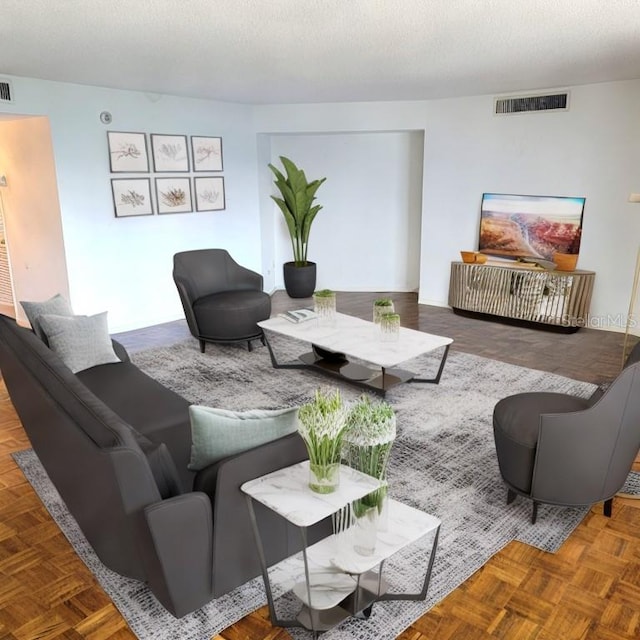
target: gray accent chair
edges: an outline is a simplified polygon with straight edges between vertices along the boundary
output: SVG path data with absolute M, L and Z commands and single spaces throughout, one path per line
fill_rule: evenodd
M 191 334 L 200 341 L 200 351 L 204 354 L 206 342 L 230 343 L 247 341 L 248 349 L 252 350 L 252 340 L 259 339 L 264 343 L 264 335 L 257 322 L 270 318 L 271 310 L 271 298 L 263 289 L 263 276 L 240 265 L 223 249 L 204 249 L 181 252 L 174 255 L 173 275 Z
M 631 354 L 622 372 L 606 389 L 598 388 L 589 399 L 558 393 L 540 392 L 516 394 L 503 399 L 496 404 L 493 415 L 494 437 L 500 472 L 508 488 L 507 503 L 511 503 L 519 494 L 533 500 L 532 523 L 536 522 L 538 503 L 571 506 L 582 506 L 604 501 L 604 514 L 610 517 L 613 497 L 623 486 L 640 448 L 640 345 Z

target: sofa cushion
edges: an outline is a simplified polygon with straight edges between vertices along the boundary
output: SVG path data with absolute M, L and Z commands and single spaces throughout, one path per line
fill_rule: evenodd
M 39 320 L 40 316 L 47 314 L 52 314 L 60 316 L 72 316 L 73 312 L 69 303 L 61 294 L 57 294 L 50 299 L 41 302 L 25 301 L 20 302 L 34 332 L 46 343 L 47 339 L 41 326 Z
M 107 320 L 107 311 L 93 316 L 68 316 L 48 314 L 39 315 L 38 321 L 45 334 L 50 347 L 74 373 L 102 364 L 119 362 L 119 358 L 115 354 L 109 334 Z
M 243 452 L 297 431 L 298 425 L 298 407 L 274 410 L 254 410 L 238 412 L 196 405 L 192 405 L 189 410 L 192 440 L 189 468 L 193 470 L 199 470 L 226 457 Z

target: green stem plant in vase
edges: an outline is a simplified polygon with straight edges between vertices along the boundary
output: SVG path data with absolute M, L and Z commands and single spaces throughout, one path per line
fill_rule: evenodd
M 335 324 L 336 304 L 336 296 L 335 292 L 329 289 L 323 289 L 314 292 L 313 296 L 314 304 L 314 311 L 317 315 L 319 324 L 325 326 L 331 326 Z
M 393 301 L 389 298 L 380 298 L 373 301 L 373 321 L 378 327 L 380 322 L 380 316 L 387 313 L 394 313 L 395 310 Z
M 324 494 L 334 492 L 339 485 L 339 476 L 342 446 L 348 411 L 344 403 L 339 389 L 331 390 L 318 389 L 312 401 L 301 406 L 298 413 L 299 425 L 299 432 L 306 445 L 309 456 L 310 466 L 310 478 L 309 485 L 312 491 Z
M 372 401 L 369 396 L 363 395 L 350 409 L 347 420 L 347 425 L 343 443 L 343 458 L 349 466 L 384 482 L 383 487 L 352 503 L 352 510 L 355 521 L 357 539 L 355 548 L 360 554 L 369 555 L 375 550 L 375 541 L 380 518 L 386 501 L 387 491 L 386 477 L 389 457 L 396 435 L 396 416 L 391 406 L 383 400 Z

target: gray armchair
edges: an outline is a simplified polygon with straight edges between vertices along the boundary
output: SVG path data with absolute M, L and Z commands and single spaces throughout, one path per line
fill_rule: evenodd
M 640 448 L 640 375 L 640 348 L 633 351 L 621 373 L 606 390 L 599 389 L 588 399 L 557 393 L 538 392 L 512 395 L 498 402 L 493 413 L 494 437 L 500 472 L 508 488 L 507 503 L 511 503 L 519 494 L 533 500 L 532 523 L 536 522 L 538 503 L 572 506 L 588 505 L 604 501 L 604 514 L 610 517 L 613 496 L 622 488 Z
M 271 316 L 271 297 L 263 291 L 263 276 L 241 266 L 223 249 L 206 249 L 181 252 L 174 255 L 173 277 L 176 284 L 191 334 L 199 340 L 201 352 L 205 351 L 205 342 L 247 342 L 248 350 L 252 349 L 251 341 L 257 339 L 264 341 L 263 333 L 256 323 Z

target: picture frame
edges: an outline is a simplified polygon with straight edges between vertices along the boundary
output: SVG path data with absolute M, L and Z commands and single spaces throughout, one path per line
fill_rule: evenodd
M 193 211 L 192 203 L 191 184 L 190 178 L 186 177 L 164 177 L 155 179 L 157 210 L 159 214 L 188 213 Z
M 107 131 L 107 137 L 110 169 L 111 173 L 149 173 L 149 162 L 147 144 L 146 133 L 111 131 Z
M 151 195 L 150 178 L 111 178 L 111 185 L 115 217 L 121 218 L 138 216 L 153 215 L 153 206 Z
M 223 164 L 222 141 L 222 137 L 200 136 L 191 136 L 192 166 L 194 172 L 206 172 L 223 171 Z
M 225 196 L 224 177 L 220 176 L 212 177 L 194 177 L 194 186 L 196 211 L 200 212 L 207 211 L 217 211 L 226 209 Z
M 151 134 L 151 144 L 154 172 L 189 172 L 189 163 L 187 143 L 187 135 L 182 135 Z

